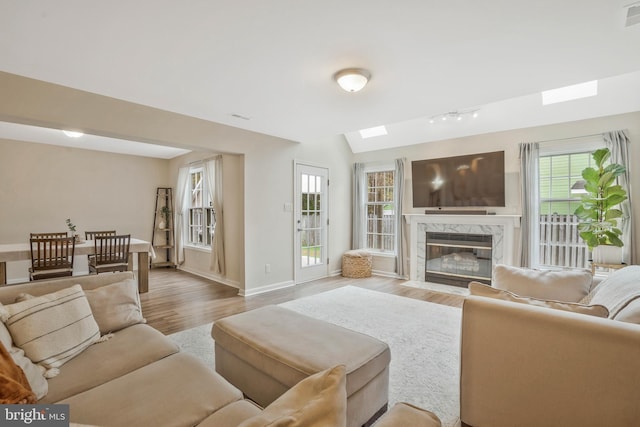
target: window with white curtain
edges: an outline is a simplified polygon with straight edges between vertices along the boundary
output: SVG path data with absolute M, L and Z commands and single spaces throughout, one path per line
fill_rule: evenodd
M 371 170 L 366 171 L 367 193 L 365 204 L 366 225 L 365 232 L 365 248 L 371 251 L 392 254 L 396 254 L 396 216 L 397 214 L 395 192 L 394 188 L 395 172 L 393 169 Z
M 186 223 L 186 244 L 199 247 L 207 248 L 211 248 L 215 226 L 215 212 L 212 206 L 212 202 L 206 180 L 204 168 L 201 166 L 196 167 L 191 167 L 189 171 L 188 188 L 187 216 L 188 220 Z

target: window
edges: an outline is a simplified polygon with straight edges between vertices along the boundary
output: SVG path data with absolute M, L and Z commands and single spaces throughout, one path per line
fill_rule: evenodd
M 215 212 L 212 206 L 212 202 L 205 177 L 205 171 L 203 167 L 192 167 L 189 173 L 189 197 L 188 204 L 187 243 L 191 245 L 203 247 L 211 247 L 215 225 Z
M 580 194 L 572 193 L 571 188 L 576 182 L 582 180 L 582 170 L 587 167 L 592 166 L 591 152 L 582 152 L 580 153 L 575 153 L 556 155 L 541 156 L 539 160 L 539 174 L 540 214 L 560 214 L 567 215 L 572 214 L 578 206 L 581 199 Z
M 582 195 L 572 191 L 572 186 L 577 182 L 582 180 L 582 172 L 584 168 L 592 166 L 593 162 L 591 151 L 576 152 L 541 155 L 539 159 L 539 232 L 540 242 L 539 262 L 541 266 L 550 267 L 564 267 L 587 268 L 589 259 L 588 248 L 579 235 L 577 227 L 578 219 L 573 213 L 580 203 Z
M 381 171 L 372 171 L 366 173 L 367 186 L 367 200 L 365 204 L 366 212 L 366 240 L 365 247 L 370 250 L 385 253 L 395 254 L 396 250 L 396 211 L 395 206 L 394 183 L 395 174 L 393 170 L 385 170 Z

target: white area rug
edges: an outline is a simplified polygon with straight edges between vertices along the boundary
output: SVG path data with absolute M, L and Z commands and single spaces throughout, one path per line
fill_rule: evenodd
M 389 407 L 401 400 L 435 412 L 446 427 L 459 425 L 459 346 L 461 309 L 349 286 L 345 287 L 281 304 L 282 306 L 312 317 L 327 321 L 377 338 L 387 343 L 391 351 Z M 210 336 L 211 324 L 170 335 L 182 349 L 203 359 L 210 366 L 214 367 L 213 341 Z
M 448 293 L 452 294 L 465 296 L 470 294 L 468 288 L 465 288 L 456 286 L 440 284 L 428 282 L 412 281 L 408 281 L 401 283 L 401 285 L 411 287 L 430 290 L 439 292 Z

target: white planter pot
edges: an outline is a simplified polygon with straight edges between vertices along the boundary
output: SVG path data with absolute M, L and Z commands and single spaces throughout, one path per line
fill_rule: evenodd
M 594 248 L 592 252 L 593 262 L 601 264 L 618 264 L 622 263 L 622 248 L 620 247 L 608 245 L 601 245 Z

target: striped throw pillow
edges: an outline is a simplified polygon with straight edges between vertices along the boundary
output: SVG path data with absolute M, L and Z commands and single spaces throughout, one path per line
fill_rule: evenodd
M 77 355 L 100 338 L 100 331 L 83 290 L 80 285 L 75 285 L 57 292 L 25 300 L 14 304 L 3 306 L 0 314 L 11 334 L 15 345 L 23 349 L 26 356 L 35 363 L 43 366 L 48 369 L 59 367 Z

